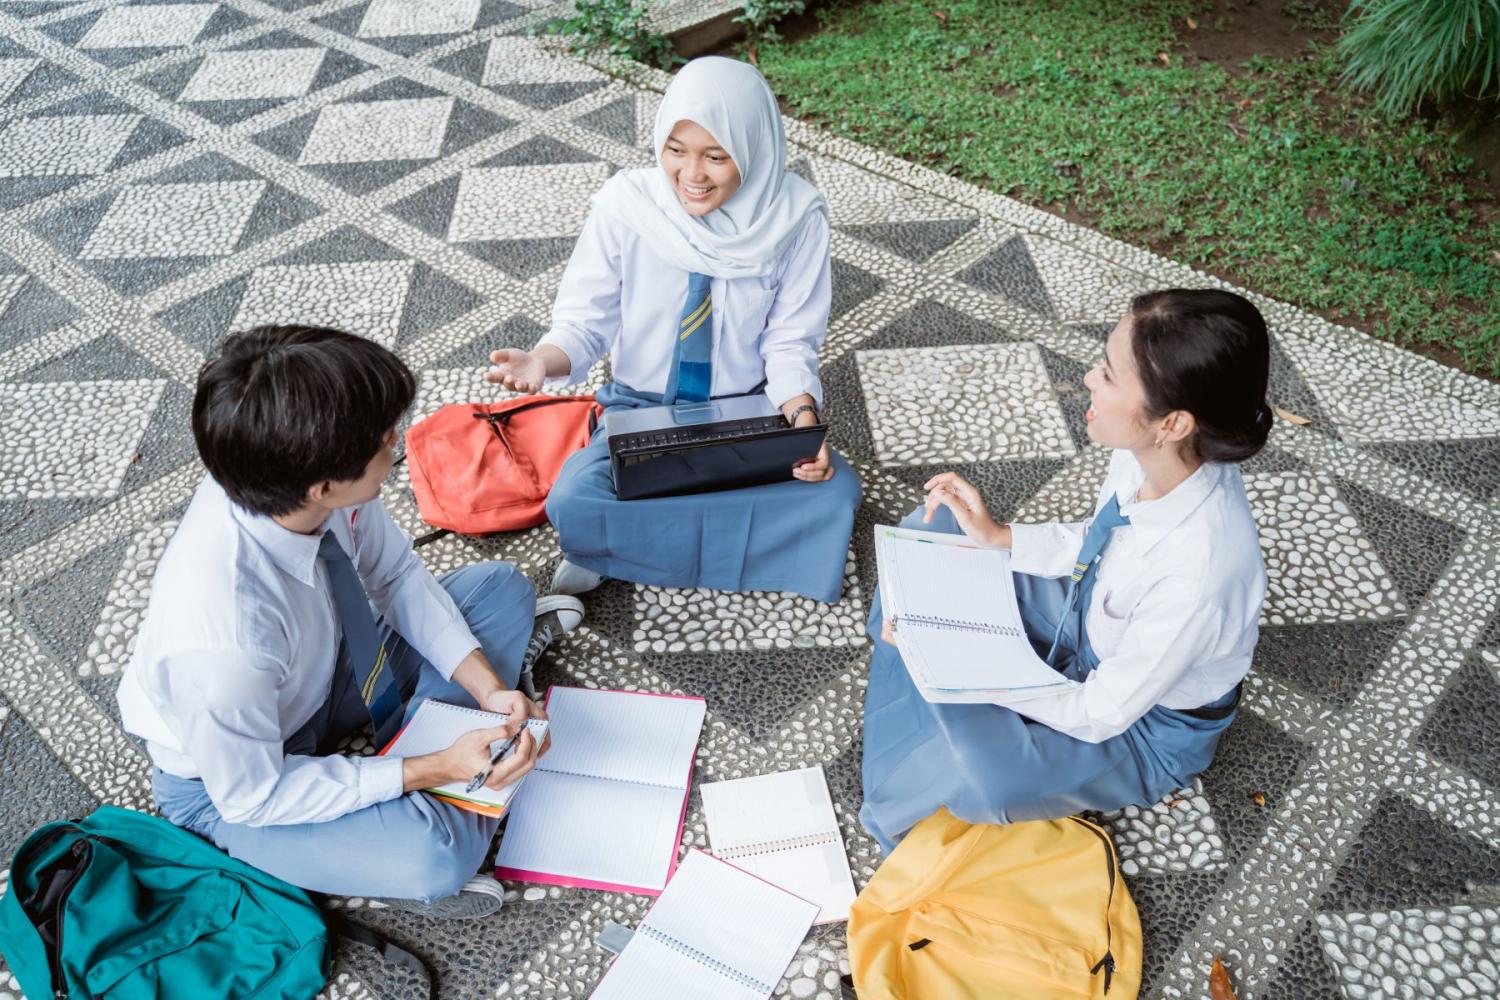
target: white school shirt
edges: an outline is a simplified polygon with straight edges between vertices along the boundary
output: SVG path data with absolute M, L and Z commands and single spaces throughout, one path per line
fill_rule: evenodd
M 614 378 L 635 390 L 663 395 L 667 387 L 678 325 L 688 290 L 689 273 L 664 261 L 630 228 L 595 211 L 589 215 L 561 281 L 553 310 L 551 330 L 538 343 L 560 348 L 572 363 L 569 376 L 548 380 L 549 386 L 581 382 L 595 362 L 609 354 Z M 798 394 L 810 394 L 821 408 L 822 391 L 818 373 L 818 350 L 826 335 L 831 298 L 830 235 L 825 214 L 812 212 L 769 276 L 711 280 L 713 343 L 711 396 L 745 394 L 764 382 L 769 401 L 778 407 Z
M 1084 741 L 1100 742 L 1125 731 L 1157 704 L 1174 709 L 1195 709 L 1226 695 L 1247 674 L 1258 635 L 1259 618 L 1266 590 L 1266 575 L 1257 533 L 1238 466 L 1207 462 L 1165 497 L 1142 503 L 1136 499 L 1145 474 L 1129 450 L 1116 450 L 1099 496 L 1096 512 L 1115 494 L 1130 523 L 1114 529 L 1102 554 L 1085 626 L 1099 664 L 1083 683 L 1064 692 L 1013 704 L 1017 712 Z M 1012 570 L 1045 577 L 1070 576 L 1090 521 L 1013 526 Z
M 117 695 L 124 729 L 144 739 L 153 762 L 164 771 L 186 778 L 199 778 L 225 821 L 261 826 L 325 821 L 404 794 L 403 761 L 393 757 L 284 756 L 282 742 L 298 731 L 328 699 L 341 632 L 325 565 L 317 557 L 322 535 L 302 535 L 235 505 L 210 476 L 200 486 L 158 565 L 144 622 Z M 388 623 L 447 678 L 478 645 L 454 602 L 414 553 L 410 540 L 392 521 L 378 498 L 334 512 L 327 523 L 352 561 L 370 599 Z

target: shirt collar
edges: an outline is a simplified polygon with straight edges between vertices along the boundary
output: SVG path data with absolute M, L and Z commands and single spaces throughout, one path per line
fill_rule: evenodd
M 1224 470 L 1222 463 L 1203 463 L 1195 472 L 1166 495 L 1151 501 L 1137 502 L 1133 498 L 1126 502 L 1127 495 L 1132 497 L 1144 480 L 1144 475 L 1137 465 L 1121 484 L 1121 512 L 1129 518 L 1135 548 L 1142 556 L 1200 507 L 1220 483 Z
M 323 532 L 307 535 L 289 530 L 270 517 L 253 513 L 229 501 L 233 515 L 241 527 L 260 547 L 279 569 L 308 586 L 316 586 L 316 565 Z M 330 517 L 323 530 L 334 530 L 338 517 Z

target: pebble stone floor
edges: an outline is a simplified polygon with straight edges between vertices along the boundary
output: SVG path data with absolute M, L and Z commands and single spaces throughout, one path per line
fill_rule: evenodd
M 0 854 L 7 858 L 29 828 L 106 803 L 151 809 L 143 751 L 119 729 L 113 695 L 146 602 L 151 572 L 200 474 L 186 426 L 195 371 L 226 330 L 267 320 L 340 324 L 394 347 L 422 377 L 418 413 L 487 394 L 477 379 L 489 348 L 535 343 L 592 192 L 615 168 L 649 163 L 648 134 L 664 77 L 640 72 L 630 84 L 541 46 L 528 31 L 556 12 L 532 0 L 234 0 L 174 2 L 0 0 L 0 710 Z M 1500 389 L 1260 297 L 1275 338 L 1272 401 L 1310 423 L 1278 422 L 1268 449 L 1245 468 L 1272 582 L 1245 708 L 1203 779 L 1154 808 L 1106 816 L 1146 930 L 1146 997 L 1203 997 L 1211 957 L 1222 952 L 1241 997 L 1496 997 L 1500 988 L 1500 438 Z M 833 437 L 866 486 L 840 601 L 829 607 L 786 595 L 683 592 L 611 582 L 588 598 L 588 622 L 546 657 L 541 681 L 701 694 L 709 699 L 697 778 L 715 780 L 817 763 L 825 769 L 858 883 L 872 876 L 879 854 L 858 826 L 860 718 L 869 642 L 861 627 L 875 583 L 871 528 L 913 508 L 930 473 L 956 467 L 981 484 L 1001 518 L 1082 518 L 1108 458 L 1086 442 L 1080 379 L 1133 293 L 1166 285 L 1212 286 L 1215 279 L 1009 201 L 791 122 L 792 166 L 828 193 L 833 224 L 834 308 L 821 360 Z M 635 924 L 647 898 L 515 885 L 504 911 L 476 927 L 423 921 L 350 899 L 340 905 L 426 955 L 446 997 L 585 997 L 607 963 L 592 939 L 607 919 Z M 545 527 L 486 540 L 445 539 L 421 550 L 435 570 L 504 557 L 545 583 L 559 553 Z M 811 933 L 777 995 L 830 998 L 847 958 L 842 925 Z M 327 997 L 415 997 L 417 987 L 358 949 L 342 952 Z M 398 469 L 386 497 L 405 528 L 422 529 Z M 699 798 L 693 794 L 683 844 L 707 845 Z M 0 999 L 20 992 L 0 971 Z

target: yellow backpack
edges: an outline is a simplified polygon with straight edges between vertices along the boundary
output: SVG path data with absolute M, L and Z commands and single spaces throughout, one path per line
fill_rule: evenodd
M 1138 914 L 1119 872 L 1112 842 L 1101 828 L 1077 817 L 1002 825 L 965 823 L 942 809 L 916 825 L 889 856 L 852 906 L 848 927 L 849 961 L 859 1000 L 988 1000 L 1090 997 L 1135 1000 L 1140 988 L 1142 941 Z

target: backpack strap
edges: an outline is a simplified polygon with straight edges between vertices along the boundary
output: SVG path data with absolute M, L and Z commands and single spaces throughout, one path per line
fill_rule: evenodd
M 432 543 L 453 533 L 450 529 L 439 528 L 424 534 L 415 539 L 412 544 L 414 549 L 422 547 Z
M 420 957 L 381 934 L 363 925 L 350 920 L 339 914 L 324 909 L 324 917 L 330 931 L 345 940 L 373 948 L 383 960 L 407 969 L 417 974 L 427 983 L 429 1000 L 436 1000 L 437 994 L 436 985 L 430 969 Z

